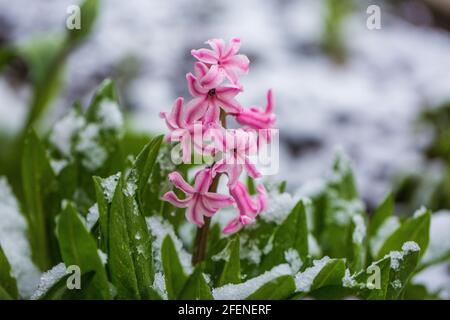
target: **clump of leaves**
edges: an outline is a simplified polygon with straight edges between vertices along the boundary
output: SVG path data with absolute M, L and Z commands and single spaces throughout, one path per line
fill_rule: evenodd
M 100 86 L 86 112 L 78 104 L 56 124 L 48 136 L 41 139 L 32 130 L 27 135 L 22 163 L 23 213 L 27 221 L 33 260 L 41 271 L 51 270 L 42 276 L 40 286 L 32 298 L 39 299 L 300 299 L 306 297 L 321 299 L 338 299 L 351 296 L 363 299 L 399 299 L 404 297 L 431 298 L 433 293 L 409 283 L 416 272 L 449 258 L 449 248 L 437 259 L 426 265 L 420 261 L 428 249 L 431 212 L 423 208 L 410 218 L 400 219 L 393 216 L 394 204 L 392 195 L 388 195 L 371 218 L 366 214 L 363 202 L 359 199 L 351 168 L 344 155 L 338 154 L 329 180 L 308 198 L 291 195 L 285 192 L 285 184 L 269 187 L 268 207 L 254 224 L 232 236 L 221 235 L 220 220 L 213 220 L 205 261 L 194 267 L 191 262 L 194 227 L 184 220 L 184 211 L 160 200 L 161 195 L 170 188 L 166 175 L 175 169 L 168 157 L 168 150 L 161 136 L 152 138 L 138 154 L 126 154 L 124 145 L 128 144 L 113 84 L 107 80 Z M 0 299 L 29 298 L 19 293 L 17 273 L 21 273 L 10 266 L 8 252 L 0 250 Z M 66 284 L 74 279 L 63 271 L 75 265 L 80 269 L 80 289 L 70 290 Z M 176 168 L 187 177 L 188 166 Z

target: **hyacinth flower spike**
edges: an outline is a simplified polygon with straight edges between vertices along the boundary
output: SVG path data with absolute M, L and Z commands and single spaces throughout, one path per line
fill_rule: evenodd
M 245 226 L 253 222 L 258 214 L 266 208 L 267 197 L 266 196 L 266 191 L 263 185 L 259 185 L 256 187 L 258 195 L 252 197 L 245 186 L 242 182 L 238 181 L 234 187 L 235 188 L 230 189 L 230 193 L 235 200 L 239 211 L 239 215 L 228 223 L 223 230 L 224 234 L 229 234 L 237 232 Z
M 209 167 L 200 171 L 196 174 L 194 186 L 189 185 L 178 172 L 173 172 L 169 174 L 169 180 L 173 183 L 175 187 L 185 193 L 186 196 L 183 200 L 178 198 L 172 190 L 163 195 L 162 199 L 167 201 L 177 207 L 186 208 L 186 218 L 191 222 L 201 227 L 204 223 L 204 216 L 211 217 L 220 209 L 229 206 L 235 202 L 232 197 L 209 191 L 213 178 L 213 172 Z
M 193 98 L 187 105 L 186 122 L 192 122 L 196 120 L 201 120 L 204 124 L 215 123 L 219 120 L 220 108 L 224 109 L 228 114 L 236 114 L 240 113 L 242 108 L 240 104 L 235 100 L 235 96 L 242 91 L 242 87 L 235 85 L 228 85 L 222 84 L 223 78 L 223 72 L 217 66 L 213 65 L 210 69 L 203 63 L 196 63 L 195 68 L 196 76 L 189 72 L 186 76 L 189 91 Z
M 238 84 L 239 75 L 247 74 L 249 70 L 249 60 L 245 55 L 237 54 L 240 47 L 240 39 L 233 38 L 227 46 L 222 39 L 212 39 L 205 42 L 210 46 L 212 50 L 203 48 L 196 50 L 192 50 L 191 53 L 196 59 L 208 65 L 214 65 L 218 67 L 233 84 Z
M 252 222 L 266 206 L 266 193 L 262 184 L 257 187 L 258 195 L 252 197 L 239 179 L 244 169 L 248 176 L 255 179 L 261 176 L 253 161 L 261 150 L 263 140 L 269 142 L 274 121 L 272 90 L 267 93 L 267 105 L 264 110 L 254 107 L 244 109 L 235 98 L 244 89 L 239 83 L 239 77 L 249 72 L 249 60 L 245 55 L 239 54 L 240 40 L 235 38 L 226 44 L 222 39 L 213 39 L 206 42 L 210 47 L 191 51 L 192 55 L 198 60 L 195 64 L 193 73 L 187 73 L 186 78 L 191 99 L 183 108 L 183 100 L 179 98 L 170 114 L 161 113 L 171 131 L 170 141 L 180 141 L 183 149 L 183 160 L 189 160 L 190 156 L 189 150 L 192 145 L 203 155 L 207 154 L 207 158 L 201 160 L 214 161 L 209 166 L 201 170 L 194 176 L 194 186 L 187 183 L 178 172 L 174 172 L 169 175 L 170 182 L 186 196 L 180 198 L 172 191 L 165 193 L 163 199 L 177 207 L 186 208 L 187 220 L 200 227 L 197 232 L 192 260 L 195 265 L 205 258 L 210 219 L 220 209 L 236 203 L 239 210 L 238 216 L 227 224 L 224 233 L 233 233 Z M 228 175 L 228 195 L 217 194 L 217 188 L 222 174 Z M 244 128 L 228 130 L 226 123 L 227 116 L 231 116 Z M 201 124 L 201 134 L 197 135 L 196 124 Z M 194 133 L 193 142 L 189 139 Z M 203 138 L 198 141 L 197 136 Z M 260 132 L 261 129 L 268 132 Z

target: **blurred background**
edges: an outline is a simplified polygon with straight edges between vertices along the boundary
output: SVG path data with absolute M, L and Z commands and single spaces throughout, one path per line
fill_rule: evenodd
M 409 214 L 422 203 L 434 210 L 450 208 L 450 0 L 427 0 L 369 1 L 361 0 L 199 1 L 111 0 L 103 1 L 90 31 L 72 43 L 62 41 L 69 5 L 77 4 L 77 0 L 0 0 L 0 175 L 10 174 L 7 159 L 17 146 L 13 143 L 26 127 L 32 125 L 43 133 L 78 100 L 85 102 L 99 83 L 106 77 L 112 77 L 117 83 L 121 102 L 127 113 L 127 125 L 130 131 L 153 134 L 165 132 L 166 128 L 157 113 L 169 109 L 178 95 L 188 97 L 184 73 L 191 71 L 194 60 L 190 53 L 190 49 L 202 47 L 205 40 L 215 37 L 227 39 L 238 37 L 242 39 L 241 52 L 249 56 L 251 63 L 250 74 L 243 78 L 244 92 L 237 98 L 245 106 L 265 104 L 265 93 L 268 88 L 274 88 L 281 143 L 281 160 L 278 180 L 287 180 L 290 191 L 314 188 L 327 173 L 337 147 L 343 149 L 352 160 L 359 189 L 370 211 L 390 189 L 395 191 L 400 212 Z M 381 7 L 381 29 L 370 30 L 365 26 L 369 15 L 366 11 L 371 3 Z

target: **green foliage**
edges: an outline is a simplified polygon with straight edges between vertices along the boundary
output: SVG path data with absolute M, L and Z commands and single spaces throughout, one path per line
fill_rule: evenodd
M 276 212 L 272 218 L 265 212 L 251 225 L 232 236 L 223 236 L 219 221 L 212 221 L 205 262 L 195 266 L 189 266 L 193 243 L 183 209 L 176 209 L 160 200 L 161 195 L 171 188 L 166 175 L 175 168 L 187 178 L 191 166 L 172 166 L 168 157 L 170 151 L 165 145 L 161 135 L 124 149 L 131 134 L 125 132 L 121 122 L 105 122 L 105 108 L 119 120 L 118 102 L 113 83 L 107 80 L 100 86 L 86 111 L 78 104 L 58 123 L 64 125 L 78 123 L 63 141 L 55 139 L 59 124 L 41 140 L 34 131 L 30 131 L 23 148 L 21 208 L 27 221 L 30 244 L 35 262 L 43 272 L 62 261 L 66 267 L 77 265 L 81 271 L 81 290 L 68 290 L 67 285 L 70 273 L 57 280 L 39 298 L 48 300 L 71 299 L 210 299 L 229 292 L 247 299 L 340 299 L 348 297 L 367 299 L 438 298 L 438 294 L 409 281 L 418 271 L 445 260 L 450 250 L 441 254 L 437 260 L 420 261 L 428 248 L 431 211 L 423 209 L 413 216 L 400 219 L 397 227 L 380 237 L 387 221 L 394 218 L 394 198 L 389 194 L 371 217 L 366 214 L 364 204 L 359 198 L 350 163 L 341 152 L 337 155 L 330 179 L 310 198 L 295 199 L 296 204 L 284 211 Z M 4 253 L 0 249 L 0 299 L 21 299 L 13 271 Z M 286 183 L 269 189 L 271 199 L 286 199 Z M 83 150 L 83 134 L 95 127 L 87 148 Z M 380 274 L 379 288 L 374 288 L 371 282 L 375 266 Z M 154 218 L 162 223 L 156 230 L 152 222 Z M 103 161 L 89 156 L 101 154 Z M 376 252 L 369 246 L 377 242 Z M 249 180 L 250 190 L 254 188 L 253 181 Z
M 134 198 L 134 194 L 130 194 L 130 190 L 124 184 L 123 178 L 119 179 L 112 201 L 109 223 L 109 269 L 113 285 L 117 288 L 117 294 L 119 298 L 148 299 L 152 295 L 149 284 L 153 283 L 154 276 L 152 262 L 150 237 L 146 223 L 138 207 Z M 134 184 L 134 180 L 126 183 L 129 184 Z
M 282 276 L 268 282 L 254 292 L 254 293 L 247 297 L 247 300 L 281 300 L 289 298 L 295 291 L 295 283 L 293 277 L 289 275 L 285 275 L 287 276 Z
M 80 267 L 82 273 L 95 271 L 95 275 L 86 290 L 85 299 L 106 299 L 110 297 L 109 286 L 105 269 L 99 255 L 96 243 L 94 239 L 87 229 L 83 221 L 72 204 L 68 203 L 59 217 L 57 228 L 58 237 L 62 258 L 66 266 L 75 265 Z
M 12 270 L 10 265 L 5 255 L 1 246 L 0 247 L 0 301 L 2 298 L 17 299 L 18 297 L 18 292 L 16 280 L 11 274 Z
M 419 246 L 421 250 L 420 257 L 424 254 L 427 248 L 429 240 L 429 233 L 431 214 L 430 210 L 426 210 L 417 216 L 407 219 L 384 243 L 378 254 L 378 258 L 383 256 L 391 251 L 400 250 L 403 243 L 407 241 L 412 241 L 416 242 Z
M 297 251 L 300 258 L 304 261 L 308 255 L 308 232 L 306 218 L 306 212 L 304 202 L 300 200 L 282 224 L 278 227 L 274 233 L 272 242 L 272 249 L 264 258 L 262 262 L 262 270 L 266 271 L 279 264 L 285 262 L 285 252 L 291 248 Z
M 240 265 L 240 240 L 239 236 L 236 236 L 228 242 L 227 246 L 221 254 L 225 262 L 217 284 L 218 287 L 228 284 L 237 284 L 241 282 Z
M 34 260 L 41 270 L 45 270 L 52 266 L 58 259 L 56 240 L 53 231 L 55 228 L 55 218 L 60 209 L 60 200 L 57 194 L 58 184 L 43 145 L 42 144 L 34 131 L 30 131 L 25 142 L 22 163 L 22 182 L 24 197 L 24 205 L 29 227 L 30 241 Z
M 161 250 L 161 257 L 165 278 L 165 284 L 169 299 L 176 299 L 179 295 L 185 286 L 186 282 L 188 278 L 182 266 L 176 249 L 172 239 L 170 236 L 166 236 L 163 242 Z M 191 283 L 197 285 L 197 281 L 193 281 L 191 278 Z
M 197 267 L 192 274 L 187 280 L 182 290 L 179 295 L 178 299 L 183 300 L 213 300 L 213 298 L 210 287 L 207 284 L 200 267 Z

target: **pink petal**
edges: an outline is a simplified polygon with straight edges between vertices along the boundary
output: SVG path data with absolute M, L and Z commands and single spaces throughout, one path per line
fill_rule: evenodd
M 244 165 L 246 170 L 250 177 L 256 179 L 260 177 L 261 177 L 261 173 L 256 169 L 255 165 L 250 163 L 248 159 L 247 158 Z
M 187 220 L 199 226 L 200 227 L 202 227 L 204 223 L 203 215 L 198 197 L 197 195 L 193 200 L 193 205 L 189 207 L 186 211 L 186 216 Z
M 186 78 L 188 86 L 188 89 L 191 95 L 195 97 L 204 97 L 207 93 L 209 91 L 203 88 L 202 88 L 198 82 L 197 78 L 191 73 L 187 73 L 189 74 L 186 74 Z
M 214 123 L 218 123 L 220 115 L 220 110 L 214 103 L 210 103 L 207 111 L 202 119 L 204 124 L 206 125 Z
M 204 215 L 208 217 L 212 217 L 218 210 L 218 208 L 211 207 L 211 206 L 208 202 L 206 198 L 202 196 L 200 200 L 198 201 L 201 201 L 201 205 L 203 210 Z
M 175 171 L 168 175 L 170 181 L 179 189 L 188 194 L 193 194 L 194 192 L 194 188 L 185 181 L 181 175 L 181 174 Z
M 242 225 L 244 225 L 244 226 L 249 224 L 253 222 L 254 220 L 254 218 L 246 215 L 240 215 L 239 220 Z
M 201 97 L 197 98 L 195 98 L 188 102 L 186 106 L 186 123 L 191 124 L 195 121 L 199 119 L 204 115 L 207 110 L 208 106 L 208 102 L 205 98 Z
M 184 199 L 179 199 L 175 194 L 173 191 L 169 191 L 162 196 L 162 200 L 168 201 L 168 202 L 177 207 L 181 208 L 185 208 L 189 206 L 191 202 L 192 198 L 190 196 Z
M 229 68 L 236 70 L 240 74 L 244 74 L 248 73 L 249 69 L 249 62 L 250 64 L 248 57 L 244 55 L 235 55 L 226 61 L 226 67 Z
M 253 201 L 245 186 L 242 182 L 238 181 L 236 184 L 235 188 L 230 189 L 230 193 L 235 200 L 241 215 L 254 215 L 258 212 L 258 207 Z
M 274 104 L 273 99 L 272 91 L 270 88 L 267 93 L 267 103 L 265 111 L 266 114 L 272 113 Z
M 182 128 L 186 125 L 185 124 L 183 120 L 183 105 L 184 99 L 181 97 L 180 97 L 176 99 L 171 115 L 171 120 L 176 124 L 178 128 Z
M 227 207 L 234 203 L 234 202 L 233 198 L 229 196 L 211 192 L 207 192 L 203 197 L 205 203 L 207 203 L 210 208 L 220 209 L 221 208 Z
M 194 65 L 194 72 L 196 76 L 196 77 L 200 78 L 204 77 L 209 70 L 208 66 L 201 62 L 196 62 Z
M 219 58 L 219 57 L 216 52 L 215 52 L 211 50 L 202 48 L 202 49 L 195 50 L 191 50 L 191 54 L 200 61 L 209 64 L 216 64 Z
M 228 176 L 229 180 L 227 185 L 230 189 L 231 188 L 235 187 L 238 182 L 239 182 L 239 178 L 242 172 L 242 165 L 240 164 L 228 164 L 226 173 Z
M 224 100 L 228 100 L 233 98 L 242 91 L 242 86 L 232 85 L 228 86 L 224 86 L 216 88 L 216 95 L 220 97 L 220 98 Z
M 219 69 L 217 65 L 212 65 L 211 67 L 205 76 L 200 79 L 200 85 L 207 89 L 211 89 L 215 88 L 221 84 L 224 78 L 224 74 L 222 70 L 220 69 Z
M 206 44 L 210 45 L 210 46 L 217 55 L 220 58 L 225 52 L 225 45 L 224 40 L 220 39 L 211 39 L 207 41 L 206 40 Z
M 234 218 L 236 219 L 233 219 L 224 227 L 223 232 L 225 234 L 231 234 L 236 232 L 240 230 L 243 226 L 240 222 L 239 218 Z
M 160 112 L 160 117 L 164 119 L 168 128 L 170 129 L 168 130 L 174 130 L 177 128 L 175 127 L 174 127 L 171 123 L 168 118 L 170 116 L 166 113 L 168 112 Z
M 240 39 L 236 38 L 232 38 L 234 39 L 231 39 L 228 47 L 225 53 L 221 58 L 224 60 L 225 60 L 236 54 L 239 50 L 241 43 Z
M 242 108 L 240 104 L 234 99 L 223 99 L 219 96 L 216 96 L 217 105 L 218 103 L 222 109 L 223 108 L 227 113 L 234 114 L 238 114 L 241 110 Z
M 223 66 L 222 67 L 227 78 L 232 84 L 237 85 L 239 84 L 239 70 L 233 67 L 229 67 Z
M 212 174 L 212 170 L 208 168 L 206 168 L 196 173 L 195 178 L 195 187 L 194 185 L 195 192 L 202 194 L 206 193 L 209 189 L 212 182 L 213 177 Z

